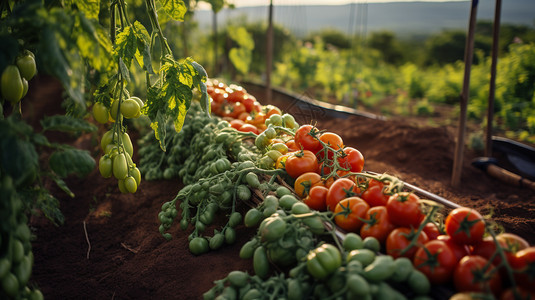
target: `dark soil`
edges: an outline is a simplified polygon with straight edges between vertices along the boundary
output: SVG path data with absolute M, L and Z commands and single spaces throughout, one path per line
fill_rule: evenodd
M 115 180 L 102 178 L 97 169 L 86 178 L 68 178 L 67 183 L 77 197 L 71 199 L 51 184 L 50 188 L 61 201 L 61 209 L 65 217 L 64 225 L 57 227 L 41 216 L 33 217 L 31 223 L 36 239 L 33 245 L 35 260 L 32 282 L 39 286 L 47 299 L 201 299 L 203 293 L 213 286 L 213 281 L 223 278 L 232 270 L 243 270 L 252 273 L 252 262 L 238 258 L 239 249 L 256 231 L 241 226 L 237 228 L 238 238 L 236 244 L 199 256 L 193 256 L 188 249 L 187 234 L 177 229 L 171 232 L 175 238 L 167 243 L 159 233 L 157 216 L 163 203 L 172 199 L 183 185 L 177 180 L 149 182 L 144 180 L 135 194 L 123 195 L 118 190 Z M 414 124 L 405 119 L 387 121 L 336 113 L 324 109 L 310 107 L 304 110 L 293 101 L 281 98 L 273 100 L 273 104 L 294 115 L 300 123 L 317 122 L 317 126 L 340 134 L 347 146 L 352 146 L 360 150 L 366 159 L 365 170 L 396 175 L 401 179 L 460 205 L 476 208 L 484 214 L 493 213 L 492 218 L 509 232 L 519 234 L 535 245 L 535 191 L 509 186 L 472 167 L 470 161 L 481 154 L 465 149 L 461 187 L 455 188 L 450 186 L 456 130 L 452 127 L 428 127 Z M 55 101 L 47 97 L 58 97 L 62 94 L 58 86 L 44 79 L 32 82 L 32 86 L 47 86 L 43 92 L 31 91 L 25 109 L 30 112 L 27 117 L 34 120 L 41 115 L 59 111 L 48 104 Z M 72 143 L 89 150 L 98 158 L 97 134 L 70 139 Z M 262 93 L 256 96 L 262 102 Z

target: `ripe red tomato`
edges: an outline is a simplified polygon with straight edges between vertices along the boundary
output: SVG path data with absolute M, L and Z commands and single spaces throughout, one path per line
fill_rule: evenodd
M 242 88 L 243 89 L 236 89 L 231 91 L 228 95 L 227 101 L 232 102 L 242 102 L 244 98 L 248 95 L 246 91 Z
M 297 177 L 294 183 L 294 189 L 297 195 L 302 198 L 306 197 L 309 193 L 310 189 L 314 186 L 319 185 L 323 185 L 322 183 L 322 179 L 320 175 L 314 172 L 306 172 Z
M 259 132 L 256 126 L 253 126 L 255 125 L 244 123 L 238 130 L 242 132 L 252 132 L 256 134 L 259 134 Z
M 247 112 L 250 112 L 254 110 L 255 106 L 255 99 L 252 97 L 248 95 L 246 95 L 241 102 L 245 107 Z
M 272 115 L 275 114 L 282 115 L 282 111 L 277 107 L 272 105 L 267 105 L 266 104 L 265 109 L 266 118 L 268 118 Z
M 440 240 L 446 243 L 453 252 L 455 256 L 457 261 L 461 260 L 463 257 L 468 255 L 471 253 L 470 249 L 468 245 L 461 245 L 454 242 L 449 235 L 439 235 L 436 240 Z
M 527 290 L 521 286 L 517 286 L 516 288 L 516 292 L 519 297 L 515 296 L 515 289 L 512 287 L 507 289 L 501 294 L 500 299 L 501 300 L 508 300 L 529 299 L 535 299 L 535 292 Z
M 426 223 L 423 229 L 423 230 L 426 234 L 428 236 L 429 240 L 433 240 L 437 239 L 438 236 L 442 234 L 436 223 L 432 222 L 427 222 L 429 223 Z
M 242 103 L 238 102 L 231 104 L 231 111 L 229 114 L 230 117 L 234 118 L 238 118 L 240 115 L 241 114 L 245 112 L 246 113 L 245 107 Z
M 458 263 L 454 271 L 453 277 L 454 285 L 457 291 L 462 292 L 481 292 L 490 291 L 497 296 L 501 293 L 502 285 L 501 278 L 499 272 L 497 272 L 492 264 L 488 265 L 488 260 L 480 256 L 474 255 L 470 255 L 462 258 Z
M 315 185 L 310 189 L 309 194 L 302 201 L 306 204 L 312 209 L 320 211 L 324 211 L 327 209 L 326 204 L 326 197 L 329 189 L 322 185 Z
M 369 236 L 375 237 L 383 246 L 390 232 L 396 227 L 389 221 L 388 213 L 385 206 L 377 206 L 377 207 L 373 207 L 368 210 L 364 219 L 364 224 L 361 228 L 360 233 L 361 237 L 364 239 Z
M 387 254 L 395 258 L 402 257 L 406 257 L 412 260 L 417 250 L 425 244 L 429 240 L 427 236 L 423 231 L 416 237 L 416 230 L 410 228 L 402 227 L 398 227 L 390 232 L 386 239 L 386 250 Z M 414 238 L 418 239 L 417 240 L 415 245 L 408 249 L 406 249 Z
M 474 209 L 466 207 L 461 207 L 451 211 L 448 215 L 445 222 L 445 229 L 447 234 L 451 236 L 456 243 L 463 244 L 474 245 L 481 241 L 485 232 L 485 222 L 479 212 Z
M 535 293 L 535 246 L 532 246 L 519 251 L 516 253 L 515 258 L 511 261 L 511 265 L 515 271 L 515 280 L 523 287 Z
M 288 151 L 296 151 L 301 150 L 297 145 L 295 142 L 295 140 L 291 139 L 293 140 L 290 140 L 285 143 L 288 148 Z
M 368 187 L 363 193 L 361 197 L 372 207 L 379 206 L 386 206 L 387 203 L 390 196 L 384 193 L 383 192 L 383 187 L 384 187 L 383 183 L 375 180 L 371 180 L 368 186 Z
M 291 155 L 286 159 L 285 166 L 286 171 L 292 178 L 296 178 L 300 175 L 307 172 L 315 172 L 318 167 L 318 162 L 316 157 L 313 152 L 306 150 L 296 152 Z
M 341 228 L 349 232 L 359 232 L 360 228 L 362 227 L 363 223 L 361 219 L 365 217 L 366 213 L 369 209 L 369 205 L 362 199 L 358 197 L 350 197 L 342 200 L 337 204 L 334 210 L 334 220 L 337 225 Z
M 347 147 L 343 149 L 345 156 L 339 158 L 338 161 L 340 166 L 345 169 L 349 169 L 349 171 L 357 173 L 362 171 L 363 170 L 364 162 L 364 158 L 360 151 L 354 148 L 350 147 Z
M 228 93 L 223 89 L 215 88 L 212 95 L 211 96 L 214 102 L 220 103 L 225 102 L 228 97 Z
M 333 149 L 333 150 L 326 148 L 325 149 L 321 148 L 317 154 L 319 162 L 320 161 L 325 161 L 325 153 L 327 153 L 328 160 L 332 160 L 334 157 L 334 151 L 336 151 L 340 149 L 343 149 L 344 146 L 342 138 L 337 134 L 332 132 L 325 132 L 319 136 L 319 140 L 326 144 L 329 147 Z
M 239 119 L 234 119 L 229 122 L 231 127 L 236 129 L 237 130 L 243 125 L 246 123 Z
M 318 135 L 319 131 L 316 127 L 306 124 L 308 125 L 303 125 L 298 128 L 295 134 L 294 138 L 296 145 L 300 148 L 311 151 L 315 153 L 323 148 L 316 136 Z
M 432 284 L 444 284 L 450 281 L 458 260 L 456 258 L 453 252 L 444 241 L 436 240 L 430 240 L 423 247 L 418 249 L 415 254 L 413 260 L 413 266 L 425 274 Z
M 417 228 L 421 222 L 422 212 L 420 204 L 420 199 L 416 194 L 407 192 L 402 192 L 394 194 L 390 197 L 386 205 L 386 209 L 387 209 L 390 220 L 394 225 L 404 227 L 409 227 Z
M 350 197 L 356 196 L 359 192 L 358 188 L 355 183 L 355 182 L 347 178 L 340 178 L 335 181 L 329 188 L 326 200 L 327 208 L 332 211 L 334 211 L 337 204 L 343 199 Z

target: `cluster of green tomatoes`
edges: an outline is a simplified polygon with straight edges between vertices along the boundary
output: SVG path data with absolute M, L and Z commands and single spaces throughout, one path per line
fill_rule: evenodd
M 141 173 L 132 159 L 133 153 L 133 144 L 126 130 L 122 125 L 122 121 L 123 117 L 128 119 L 137 118 L 141 115 L 141 109 L 144 105 L 143 101 L 139 98 L 134 96 L 124 100 L 113 100 L 110 110 L 103 104 L 98 102 L 93 105 L 93 115 L 96 121 L 102 124 L 105 124 L 110 121 L 114 122 L 110 130 L 103 135 L 100 143 L 103 154 L 99 161 L 99 171 L 104 178 L 109 178 L 113 175 L 118 181 L 118 186 L 121 193 L 135 193 L 141 181 Z
M 10 64 L 2 71 L 1 80 L 1 91 L 2 97 L 10 102 L 14 106 L 28 93 L 28 81 L 34 77 L 37 71 L 34 54 L 26 49 L 16 60 L 14 64 Z

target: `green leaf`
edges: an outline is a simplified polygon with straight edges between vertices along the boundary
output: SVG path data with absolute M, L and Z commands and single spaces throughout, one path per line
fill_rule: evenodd
M 75 195 L 70 189 L 67 185 L 64 180 L 57 176 L 53 176 L 50 176 L 61 190 L 62 190 L 68 195 L 72 198 L 76 197 L 75 196 Z
M 164 114 L 159 111 L 158 111 L 157 115 L 155 119 L 150 125 L 150 127 L 154 130 L 156 139 L 159 141 L 160 147 L 164 152 L 166 151 L 165 140 L 166 136 L 165 119 Z
M 2 174 L 7 174 L 12 177 L 16 185 L 19 185 L 28 181 L 33 181 L 38 171 L 38 156 L 36 151 L 34 145 L 22 137 L 17 136 L 13 128 L 9 126 L 5 120 L 0 122 L 0 136 L 3 136 L 0 140 L 0 169 Z
M 98 21 L 98 17 L 100 9 L 100 1 L 98 0 L 75 0 L 76 4 L 81 11 L 85 14 L 87 18 L 93 19 L 97 19 Z
M 166 13 L 173 19 L 179 21 L 184 21 L 184 16 L 187 11 L 187 7 L 184 2 L 183 0 L 160 0 L 161 3 Z
M 76 43 L 82 57 L 88 61 L 89 65 L 101 73 L 105 73 L 110 70 L 115 69 L 115 61 L 112 60 L 112 51 L 113 51 L 111 42 L 102 26 L 99 25 L 97 20 L 88 20 L 83 14 L 79 14 L 79 20 L 80 26 L 75 26 L 73 29 L 73 34 L 76 38 Z
M 68 96 L 72 98 L 76 106 L 86 108 L 84 93 L 84 82 L 85 66 L 77 47 L 71 36 L 72 29 L 75 25 L 75 19 L 64 10 L 59 8 L 53 8 L 47 13 L 42 11 L 38 18 L 43 18 L 47 21 L 41 31 L 40 40 L 45 41 L 39 44 L 37 51 L 40 55 L 40 66 L 44 72 L 54 76 L 59 79 L 65 89 Z
M 120 56 L 119 58 L 119 69 L 122 76 L 122 78 L 126 79 L 128 81 L 130 77 L 130 73 L 127 66 L 125 64 L 122 58 Z
M 234 66 L 239 72 L 243 74 L 247 74 L 250 65 L 252 60 L 252 55 L 251 51 L 243 48 L 232 48 L 229 53 L 229 57 Z
M 254 46 L 254 41 L 252 35 L 245 29 L 247 28 L 240 26 L 242 27 L 231 27 L 228 29 L 229 37 L 239 45 L 239 47 L 244 48 L 249 50 L 253 50 L 255 45 Z
M 56 115 L 52 116 L 46 116 L 40 121 L 44 131 L 48 130 L 52 130 L 66 132 L 93 132 L 97 130 L 96 126 L 90 123 L 85 120 L 76 118 L 66 115 Z
M 140 22 L 136 21 L 134 23 L 134 32 L 137 39 L 137 48 L 135 53 L 135 57 L 138 64 L 150 74 L 154 74 L 152 66 L 152 61 L 150 49 L 150 36 L 148 32 L 144 26 Z
M 56 151 L 50 156 L 49 161 L 49 165 L 52 170 L 59 176 L 63 178 L 68 176 L 70 174 L 76 174 L 81 177 L 83 177 L 90 173 L 94 169 L 96 164 L 94 159 L 90 155 L 89 151 L 72 148 L 67 148 Z
M 60 205 L 59 200 L 52 195 L 45 189 L 42 188 L 38 190 L 37 200 L 35 204 L 35 208 L 39 210 L 56 226 L 64 224 L 64 217 L 59 208 Z
M 121 57 L 128 68 L 131 66 L 131 63 L 135 56 L 137 49 L 137 38 L 134 32 L 133 26 L 126 26 L 123 31 L 116 35 L 116 42 L 114 52 L 116 60 Z

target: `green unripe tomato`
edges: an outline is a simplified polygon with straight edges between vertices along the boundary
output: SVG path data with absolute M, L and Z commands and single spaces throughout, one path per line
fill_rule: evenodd
M 99 170 L 102 177 L 107 178 L 111 177 L 112 173 L 112 160 L 108 155 L 104 155 L 100 158 L 99 163 Z
M 13 299 L 17 298 L 19 290 L 20 285 L 18 280 L 16 276 L 12 273 L 8 273 L 1 281 L 2 288 L 4 293 L 8 295 L 9 297 Z
M 1 76 L 1 88 L 2 96 L 13 104 L 17 103 L 22 97 L 23 93 L 23 89 L 24 89 L 22 80 L 20 75 L 19 70 L 15 65 L 8 65 L 4 70 Z
M 102 138 L 101 139 L 101 149 L 104 151 L 106 151 L 107 146 L 113 142 L 113 138 L 115 134 L 114 130 L 112 129 L 103 134 Z
M 23 92 L 21 98 L 23 98 L 27 93 L 29 88 L 28 81 L 24 78 L 22 78 L 23 90 Z
M 29 81 L 30 80 L 32 79 L 37 72 L 36 64 L 33 55 L 31 55 L 27 54 L 27 55 L 22 56 L 17 59 L 16 63 L 22 77 Z
M 122 135 L 121 139 L 126 152 L 132 157 L 133 155 L 133 145 L 131 141 L 130 137 L 127 132 L 123 132 Z
M 115 99 L 117 100 L 112 101 L 110 112 L 110 117 L 114 122 L 117 116 L 119 105 L 119 100 Z
M 120 179 L 122 180 L 118 180 L 118 186 L 121 193 L 126 194 L 128 193 L 128 189 L 127 191 L 124 180 Z
M 207 240 L 205 238 L 201 237 L 194 237 L 189 243 L 189 248 L 192 254 L 197 255 L 203 254 L 209 250 L 209 244 Z
M 129 119 L 132 118 L 139 117 L 140 113 L 140 107 L 137 101 L 131 98 L 124 100 L 120 107 L 121 113 L 122 113 L 124 117 Z
M 135 193 L 137 190 L 137 185 L 136 181 L 133 176 L 129 176 L 124 180 L 124 184 L 127 191 L 131 193 Z
M 124 180 L 127 177 L 128 173 L 128 168 L 126 158 L 124 153 L 120 153 L 114 157 L 113 162 L 113 173 L 114 177 L 120 180 Z
M 92 112 L 93 112 L 93 116 L 98 123 L 105 124 L 108 122 L 109 118 L 109 111 L 107 107 L 103 104 L 98 102 L 93 105 Z
M 140 170 L 136 167 L 132 167 L 131 169 L 130 167 L 130 172 L 129 174 L 135 179 L 137 186 L 139 186 L 141 179 L 141 175 Z
M 140 112 L 137 116 L 133 117 L 136 118 L 140 116 L 141 114 L 141 110 L 144 106 L 144 102 L 138 97 L 134 96 L 132 96 L 129 98 L 135 100 L 138 104 L 140 108 Z

